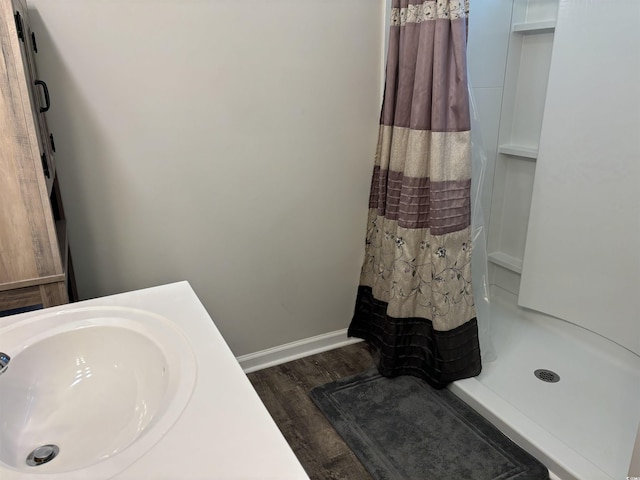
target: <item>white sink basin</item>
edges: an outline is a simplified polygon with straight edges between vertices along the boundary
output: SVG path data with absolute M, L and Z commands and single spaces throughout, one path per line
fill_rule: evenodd
M 143 479 L 256 480 L 310 480 L 253 388 L 215 324 L 187 281 L 170 284 L 0 318 L 0 350 L 11 357 L 6 371 L 0 375 L 0 480 L 139 480 Z M 32 467 L 26 462 L 33 450 L 54 444 L 60 451 L 49 461 Z M 47 448 L 38 449 L 36 457 L 49 459 Z
M 171 429 L 190 399 L 196 381 L 196 362 L 190 344 L 178 328 L 165 318 L 156 314 L 126 307 L 88 307 L 37 315 L 0 328 L 0 350 L 11 357 L 8 368 L 0 377 L 0 478 L 21 480 L 35 477 L 54 480 L 107 479 L 125 469 L 143 455 Z M 56 457 L 45 463 L 30 467 L 26 462 L 27 457 L 34 449 L 44 445 L 55 445 L 60 449 Z

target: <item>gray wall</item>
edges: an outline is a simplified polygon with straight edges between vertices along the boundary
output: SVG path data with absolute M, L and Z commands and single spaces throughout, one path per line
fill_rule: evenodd
M 50 122 L 57 139 L 57 160 L 80 296 L 86 299 L 185 279 L 190 282 L 237 356 L 347 327 L 351 317 L 363 251 L 369 182 L 376 142 L 382 77 L 384 0 L 284 0 L 236 2 L 224 1 L 30 0 L 32 20 L 40 35 L 38 59 L 41 77 L 48 82 L 52 96 Z

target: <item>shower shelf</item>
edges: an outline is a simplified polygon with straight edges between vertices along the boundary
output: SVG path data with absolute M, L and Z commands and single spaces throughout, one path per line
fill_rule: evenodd
M 521 23 L 517 23 L 512 26 L 512 32 L 515 33 L 525 34 L 550 33 L 555 31 L 556 20 L 548 20 L 550 21 L 527 22 Z
M 508 30 L 504 77 L 493 182 L 491 188 L 491 203 L 487 241 L 490 282 L 517 295 L 519 290 L 529 219 L 541 127 L 543 122 L 546 93 L 553 47 L 559 0 L 512 0 L 511 5 L 511 24 Z
M 503 144 L 498 147 L 498 152 L 507 155 L 520 157 L 529 159 L 535 161 L 537 157 L 538 153 L 538 149 L 534 147 L 531 147 L 513 144 Z
M 522 273 L 522 266 L 523 262 L 522 259 L 516 258 L 502 252 L 494 252 L 489 254 L 488 255 L 488 260 L 492 263 L 498 265 L 511 271 L 520 274 Z

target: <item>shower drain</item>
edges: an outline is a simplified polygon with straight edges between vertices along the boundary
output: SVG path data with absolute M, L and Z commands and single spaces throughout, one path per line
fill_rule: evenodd
M 544 369 L 539 369 L 534 371 L 534 375 L 539 379 L 546 382 L 553 383 L 559 382 L 560 376 L 556 373 L 550 370 Z

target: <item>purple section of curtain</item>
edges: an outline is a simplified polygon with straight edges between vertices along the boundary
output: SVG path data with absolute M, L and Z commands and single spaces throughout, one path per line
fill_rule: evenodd
M 390 171 L 375 166 L 369 200 L 369 207 L 377 210 L 379 216 L 398 221 L 398 226 L 406 228 L 430 228 L 431 235 L 440 235 L 464 229 L 470 225 L 470 214 L 471 210 L 470 195 L 470 180 L 432 182 L 427 178 L 406 177 L 402 172 Z
M 439 19 L 391 27 L 383 109 L 381 115 L 381 123 L 385 125 L 411 128 L 415 130 L 430 130 L 436 132 L 454 132 L 470 130 L 470 117 L 467 84 L 466 57 L 466 18 L 460 18 L 455 20 Z

